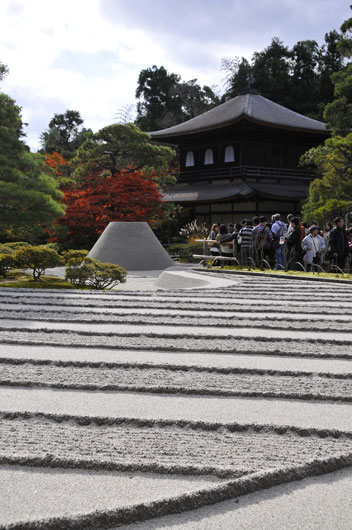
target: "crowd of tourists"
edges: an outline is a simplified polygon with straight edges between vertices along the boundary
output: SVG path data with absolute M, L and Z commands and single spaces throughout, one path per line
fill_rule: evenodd
M 210 241 L 210 253 L 214 256 L 233 258 L 242 266 L 255 266 L 261 268 L 266 267 L 289 270 L 310 270 L 343 271 L 352 272 L 352 228 L 346 229 L 343 217 L 337 217 L 334 222 L 335 226 L 328 222 L 322 230 L 315 222 L 308 226 L 295 216 L 290 214 L 284 223 L 280 214 L 274 214 L 269 222 L 265 216 L 255 217 L 250 220 L 245 218 L 237 225 L 214 223 L 208 237 Z M 227 260 L 232 264 L 234 260 Z

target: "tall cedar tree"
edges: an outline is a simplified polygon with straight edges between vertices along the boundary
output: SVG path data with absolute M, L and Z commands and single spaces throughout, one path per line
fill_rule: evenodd
M 236 96 L 248 87 L 248 78 L 250 74 L 254 78 L 253 86 L 265 97 L 295 111 L 312 117 L 316 119 L 323 119 L 323 111 L 326 104 L 333 100 L 334 88 L 331 75 L 343 69 L 343 56 L 339 47 L 339 43 L 342 37 L 337 31 L 331 31 L 325 35 L 324 45 L 320 46 L 313 40 L 299 41 L 291 49 L 284 45 L 280 39 L 274 38 L 269 46 L 260 52 L 254 52 L 251 63 L 244 58 L 224 59 L 222 63 L 222 69 L 226 73 L 227 91 L 223 97 L 223 101 Z

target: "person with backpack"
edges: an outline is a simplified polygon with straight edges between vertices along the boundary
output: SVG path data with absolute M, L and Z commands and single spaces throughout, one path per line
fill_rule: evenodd
M 285 269 L 285 255 L 284 257 L 285 240 L 287 229 L 286 225 L 281 220 L 281 215 L 276 213 L 273 217 L 273 222 L 271 230 L 273 237 L 273 245 L 275 254 L 276 264 L 276 269 Z

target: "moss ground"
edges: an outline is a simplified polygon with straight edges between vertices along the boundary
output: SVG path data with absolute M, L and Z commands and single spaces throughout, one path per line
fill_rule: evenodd
M 44 275 L 38 280 L 34 280 L 32 276 L 23 272 L 19 270 L 15 270 L 9 272 L 5 278 L 0 277 L 0 287 L 11 288 L 20 288 L 43 289 L 74 289 L 77 287 L 61 278 L 54 276 L 48 276 Z

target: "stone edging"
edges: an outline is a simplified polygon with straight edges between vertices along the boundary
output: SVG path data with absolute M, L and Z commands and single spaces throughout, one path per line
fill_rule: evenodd
M 199 267 L 193 269 L 194 271 L 199 272 L 226 274 L 240 275 L 259 276 L 267 277 L 275 279 L 283 279 L 313 281 L 317 281 L 325 283 L 337 283 L 348 284 L 352 285 L 352 280 L 348 280 L 327 278 L 311 277 L 290 275 L 276 274 L 267 273 L 263 272 L 247 271 L 241 270 L 242 271 L 233 270 L 213 269 L 197 268 Z

